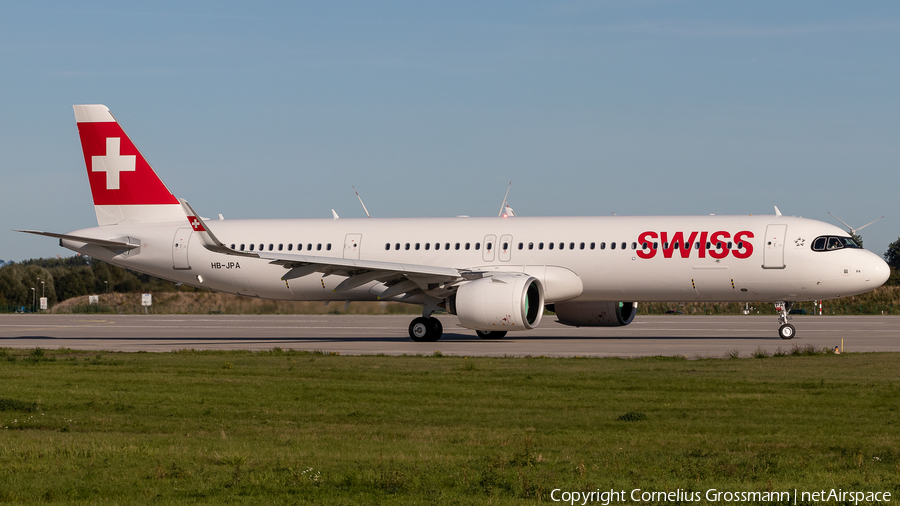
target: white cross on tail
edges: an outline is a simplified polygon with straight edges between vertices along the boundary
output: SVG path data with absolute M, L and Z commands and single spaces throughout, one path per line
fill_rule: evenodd
M 120 155 L 120 145 L 121 139 L 117 137 L 108 137 L 106 140 L 106 156 L 92 156 L 92 172 L 106 172 L 106 190 L 116 190 L 120 189 L 120 172 L 136 171 L 136 155 Z

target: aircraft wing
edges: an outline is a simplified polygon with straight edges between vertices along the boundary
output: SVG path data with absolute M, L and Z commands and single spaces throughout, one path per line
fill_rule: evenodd
M 432 266 L 375 261 L 287 254 L 271 254 L 259 253 L 260 258 L 270 260 L 271 264 L 281 265 L 288 270 L 281 279 L 286 281 L 316 273 L 324 275 L 342 275 L 348 277 L 334 288 L 335 293 L 353 289 L 374 281 L 384 283 L 387 287 L 377 298 L 384 299 L 402 294 L 410 295 L 428 290 L 435 285 L 451 285 L 464 280 L 481 277 L 481 273 L 448 267 Z

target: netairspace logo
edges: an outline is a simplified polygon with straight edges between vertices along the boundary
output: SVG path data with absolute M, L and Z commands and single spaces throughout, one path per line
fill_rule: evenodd
M 891 492 L 867 491 L 846 491 L 839 489 L 812 491 L 800 491 L 796 489 L 792 491 L 722 491 L 715 489 L 709 489 L 704 492 L 678 489 L 664 492 L 635 489 L 629 491 L 621 490 L 567 491 L 555 488 L 550 495 L 551 501 L 573 505 L 599 504 L 605 506 L 615 503 L 662 503 L 666 502 L 679 503 L 697 502 L 738 504 L 743 503 L 776 502 L 788 503 L 796 505 L 798 501 L 805 504 L 814 503 L 834 504 L 839 503 L 857 505 L 861 503 L 870 504 L 891 503 Z

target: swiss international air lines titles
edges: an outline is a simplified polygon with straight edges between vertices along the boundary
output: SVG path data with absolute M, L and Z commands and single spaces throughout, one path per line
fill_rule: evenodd
M 663 232 L 645 231 L 638 236 L 638 247 L 637 256 L 643 259 L 649 259 L 655 257 L 660 250 L 665 258 L 672 258 L 677 251 L 681 258 L 690 258 L 696 252 L 696 258 L 704 258 L 708 256 L 715 259 L 723 259 L 730 254 L 739 259 L 746 259 L 752 255 L 753 247 L 749 240 L 755 236 L 751 231 L 740 231 L 734 234 L 725 231 L 707 232 L 691 232 L 686 238 L 684 232 Z M 662 248 L 656 248 L 657 242 Z

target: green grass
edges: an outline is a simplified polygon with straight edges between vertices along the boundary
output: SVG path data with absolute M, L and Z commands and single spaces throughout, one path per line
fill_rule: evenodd
M 733 359 L 684 360 L 676 358 L 614 359 L 464 358 L 433 355 L 418 357 L 351 357 L 275 350 L 268 352 L 85 353 L 68 350 L 0 350 L 0 502 L 148 504 L 548 504 L 551 490 L 744 490 L 882 490 L 900 494 L 900 354 L 792 355 Z

